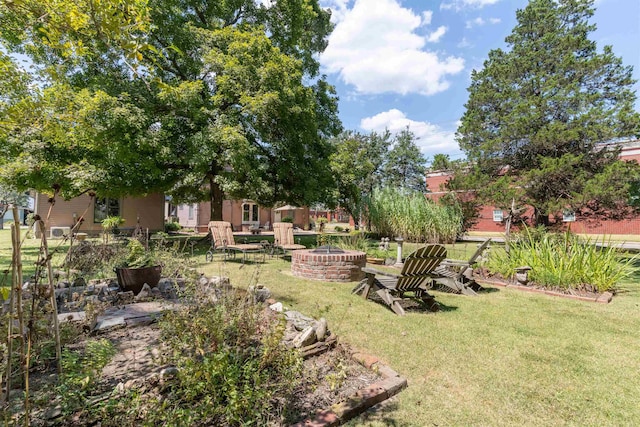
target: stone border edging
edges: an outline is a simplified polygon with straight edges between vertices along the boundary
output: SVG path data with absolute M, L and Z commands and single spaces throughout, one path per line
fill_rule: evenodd
M 555 291 L 529 287 L 510 283 L 502 281 L 492 280 L 479 278 L 475 278 L 475 281 L 481 285 L 483 284 L 508 288 L 531 293 L 545 294 L 547 295 L 582 301 L 593 302 L 606 304 L 611 302 L 613 295 L 611 292 L 605 292 L 595 297 L 591 297 L 567 294 Z
M 363 353 L 353 353 L 352 358 L 365 367 L 379 373 L 383 379 L 357 391 L 347 399 L 339 402 L 324 410 L 316 414 L 313 419 L 308 419 L 290 426 L 293 427 L 327 427 L 338 426 L 353 418 L 373 406 L 396 395 L 402 390 L 407 387 L 407 380 L 399 375 L 398 373 L 386 365 L 382 364 L 377 357 Z

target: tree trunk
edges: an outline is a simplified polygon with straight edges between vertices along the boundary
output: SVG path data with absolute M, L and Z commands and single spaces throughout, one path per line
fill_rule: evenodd
M 537 226 L 541 226 L 548 227 L 549 225 L 549 217 L 548 213 L 541 211 L 539 208 L 535 207 L 534 209 L 535 225 Z
M 215 177 L 213 174 L 209 174 L 210 196 L 210 221 L 222 221 L 223 219 L 222 211 L 224 194 L 219 184 L 215 181 Z

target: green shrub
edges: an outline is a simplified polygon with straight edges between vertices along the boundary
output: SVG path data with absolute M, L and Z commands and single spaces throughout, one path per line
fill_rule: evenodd
M 338 232 L 342 232 L 343 230 L 344 229 L 340 226 L 335 226 L 334 229 L 334 231 Z
M 179 231 L 181 228 L 180 224 L 176 222 L 166 222 L 164 226 L 164 230 L 166 233 L 175 232 Z
M 60 381 L 56 388 L 56 392 L 61 398 L 61 405 L 64 413 L 69 414 L 85 406 L 88 397 L 90 397 L 96 382 L 103 368 L 111 359 L 117 353 L 112 343 L 107 338 L 95 341 L 89 341 L 83 353 L 65 348 L 62 352 L 61 365 L 62 363 L 62 374 L 60 377 Z
M 632 273 L 631 266 L 636 257 L 620 261 L 618 251 L 610 245 L 597 245 L 598 241 L 589 239 L 583 240 L 571 233 L 547 233 L 537 229 L 525 229 L 512 240 L 509 253 L 501 251 L 492 252 L 487 267 L 491 271 L 499 273 L 506 278 L 513 278 L 516 267 L 527 266 L 533 268 L 529 273 L 529 279 L 540 286 L 567 290 L 574 289 L 601 292 L 613 290 L 618 283 Z
M 288 223 L 293 223 L 293 218 L 289 216 L 283 218 L 282 217 L 281 222 Z
M 286 415 L 287 403 L 301 376 L 302 361 L 297 351 L 285 347 L 281 341 L 285 328 L 284 318 L 264 310 L 263 306 L 250 303 L 233 292 L 227 292 L 213 305 L 206 297 L 194 294 L 193 303 L 178 311 L 166 314 L 160 324 L 163 332 L 162 338 L 170 351 L 167 362 L 178 367 L 178 377 L 170 392 L 162 402 L 150 402 L 156 408 L 148 408 L 149 417 L 145 421 L 150 424 L 168 422 L 184 425 L 266 425 L 277 413 Z
M 367 217 L 369 224 L 373 231 L 381 235 L 394 236 L 402 236 L 405 240 L 417 242 L 445 243 L 454 241 L 462 229 L 462 215 L 460 209 L 454 206 L 445 206 L 428 199 L 420 192 L 407 192 L 389 188 L 375 190 L 367 203 Z

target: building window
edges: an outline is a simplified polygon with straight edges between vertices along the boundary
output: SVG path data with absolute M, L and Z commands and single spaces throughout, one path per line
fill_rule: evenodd
M 493 212 L 493 221 L 498 222 L 502 222 L 503 220 L 503 211 L 498 209 L 494 209 Z
M 94 202 L 94 223 L 101 223 L 105 219 L 110 216 L 120 216 L 120 200 L 113 198 L 96 198 Z
M 242 211 L 242 223 L 259 223 L 259 208 L 257 204 L 251 203 L 244 203 L 242 206 L 243 210 Z
M 193 220 L 194 218 L 194 205 L 189 205 L 188 208 L 188 218 L 189 220 Z

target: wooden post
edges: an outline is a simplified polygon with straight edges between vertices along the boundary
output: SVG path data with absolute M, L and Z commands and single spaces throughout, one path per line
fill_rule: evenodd
M 58 373 L 62 373 L 61 360 L 61 346 L 59 330 L 57 301 L 55 295 L 55 287 L 53 281 L 53 271 L 51 263 L 51 257 L 49 253 L 45 230 L 45 225 L 42 220 L 38 220 L 38 224 L 41 234 L 41 244 L 43 252 L 44 260 L 46 263 L 49 289 L 52 309 L 53 309 L 53 320 L 56 348 L 56 356 Z

